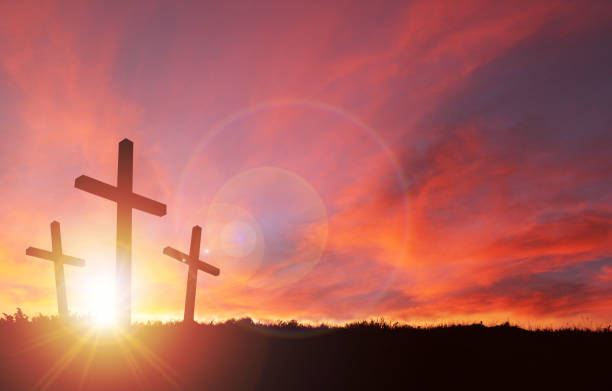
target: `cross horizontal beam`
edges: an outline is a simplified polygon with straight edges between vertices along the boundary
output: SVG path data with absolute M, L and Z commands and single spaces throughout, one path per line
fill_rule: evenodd
M 75 179 L 75 188 L 77 188 L 115 202 L 126 202 L 132 208 L 136 209 L 158 216 L 163 216 L 167 213 L 166 205 L 143 196 L 131 192 L 127 193 L 121 190 L 116 187 L 100 181 L 85 175 L 82 175 Z
M 32 256 L 38 258 L 49 260 L 55 262 L 59 262 L 63 264 L 67 264 L 81 267 L 85 266 L 85 261 L 82 259 L 66 255 L 60 254 L 59 257 L 56 253 L 48 251 L 33 247 L 28 247 L 26 250 L 26 255 Z
M 212 275 L 217 276 L 220 274 L 220 269 L 202 261 L 197 259 L 191 259 L 189 255 L 168 246 L 164 248 L 163 253 L 181 262 L 189 264 L 195 264 L 198 269 Z

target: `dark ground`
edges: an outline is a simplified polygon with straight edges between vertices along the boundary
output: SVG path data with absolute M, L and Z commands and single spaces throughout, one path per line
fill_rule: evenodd
M 340 328 L 306 328 L 290 322 L 274 326 L 258 326 L 244 320 L 215 325 L 184 326 L 175 324 L 135 326 L 125 334 L 100 331 L 96 333 L 81 326 L 64 327 L 56 320 L 41 318 L 34 321 L 10 320 L 0 322 L 0 389 L 107 390 L 163 390 L 176 389 L 237 390 L 404 389 L 578 389 L 612 389 L 612 332 L 608 330 L 595 331 L 573 330 L 547 331 L 528 331 L 507 325 L 492 327 L 477 325 L 428 328 L 394 327 L 380 323 L 362 323 Z

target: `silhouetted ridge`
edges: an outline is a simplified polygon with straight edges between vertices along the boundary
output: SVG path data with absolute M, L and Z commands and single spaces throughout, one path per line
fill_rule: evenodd
M 608 372 L 610 364 L 609 353 L 612 349 L 612 333 L 609 328 L 600 329 L 526 330 L 507 323 L 490 327 L 481 324 L 414 327 L 380 320 L 356 322 L 340 327 L 325 325 L 302 325 L 296 321 L 281 321 L 269 324 L 258 323 L 248 318 L 230 320 L 214 324 L 193 324 L 152 322 L 134 325 L 129 331 L 92 331 L 81 317 L 65 327 L 56 317 L 37 316 L 30 318 L 19 309 L 15 314 L 4 314 L 0 321 L 0 389 L 80 389 L 95 390 L 240 389 L 280 390 L 359 389 L 413 389 L 450 388 L 454 389 L 541 388 L 605 389 L 612 385 Z M 50 370 L 57 367 L 62 362 L 62 372 L 50 374 Z

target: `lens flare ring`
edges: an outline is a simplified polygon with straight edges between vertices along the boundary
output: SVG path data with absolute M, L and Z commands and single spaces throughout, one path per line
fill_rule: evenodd
M 196 167 L 196 163 L 202 152 L 212 141 L 216 137 L 234 124 L 265 111 L 276 110 L 295 107 L 320 111 L 334 115 L 346 120 L 368 136 L 384 154 L 395 173 L 397 185 L 401 192 L 401 201 L 404 208 L 402 229 L 401 248 L 399 256 L 399 264 L 405 264 L 408 243 L 408 226 L 407 222 L 408 212 L 408 200 L 406 196 L 406 191 L 408 187 L 407 180 L 401 165 L 395 154 L 383 138 L 371 127 L 352 114 L 340 108 L 322 102 L 294 99 L 283 99 L 266 101 L 240 110 L 219 121 L 206 132 L 195 147 L 181 174 L 178 187 L 177 198 L 184 193 L 186 184 L 190 178 L 188 173 Z M 369 295 L 369 299 L 360 307 L 360 312 L 364 312 L 380 300 L 396 277 L 396 268 L 392 268 L 386 279 L 376 291 L 376 293 Z

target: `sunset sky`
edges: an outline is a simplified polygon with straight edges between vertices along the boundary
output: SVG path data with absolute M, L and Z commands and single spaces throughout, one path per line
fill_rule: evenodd
M 84 269 L 66 265 L 69 309 L 83 315 L 111 311 L 115 266 L 116 204 L 74 188 L 74 179 L 83 174 L 115 184 L 118 142 L 127 137 L 134 142 L 134 191 L 168 205 L 164 218 L 134 211 L 133 260 L 134 319 L 182 319 L 187 267 L 161 253 L 166 245 L 188 252 L 191 227 L 203 226 L 202 259 L 222 269 L 219 278 L 199 272 L 195 316 L 203 320 L 243 317 L 338 322 L 381 317 L 418 324 L 449 322 L 514 322 L 526 326 L 572 325 L 596 327 L 612 323 L 612 35 L 611 2 L 483 1 L 285 2 L 100 2 L 0 1 L 0 222 L 0 312 L 57 313 L 52 263 L 24 255 L 27 246 L 51 249 L 50 221 L 60 221 L 64 253 L 87 260 Z

